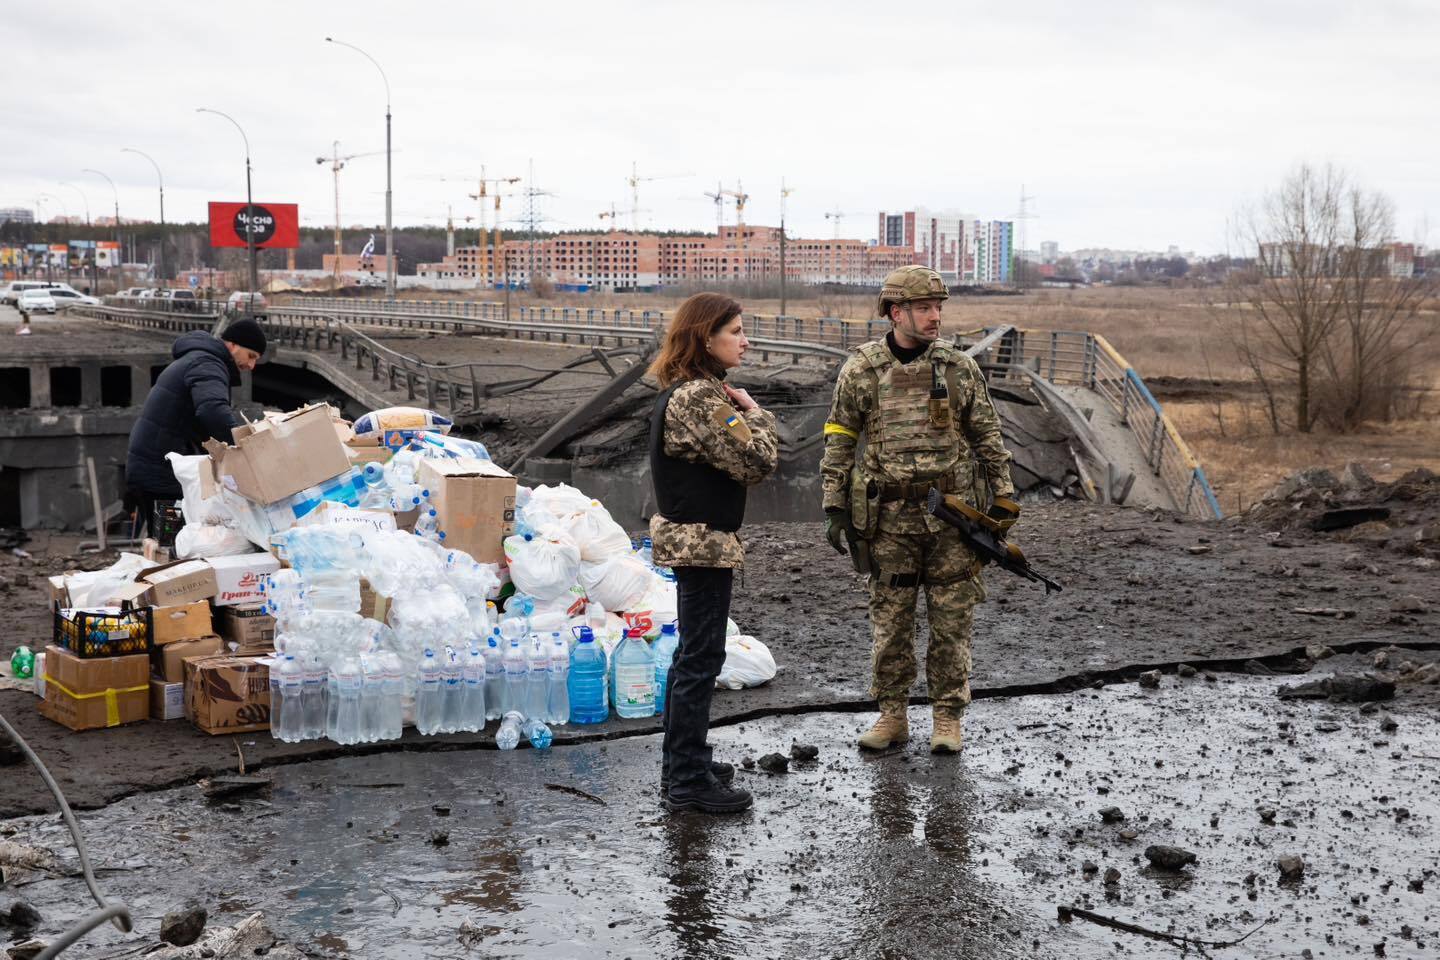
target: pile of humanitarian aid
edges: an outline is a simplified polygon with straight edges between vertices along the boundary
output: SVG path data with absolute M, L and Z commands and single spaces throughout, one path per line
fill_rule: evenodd
M 159 509 L 141 553 L 124 553 L 107 569 L 51 577 L 52 642 L 37 655 L 22 647 L 11 661 L 18 675 L 32 674 L 42 714 L 77 731 L 145 720 L 186 720 L 210 734 L 262 731 L 288 743 L 321 738 L 350 745 L 400 738 L 408 725 L 425 736 L 479 732 L 493 722 L 497 745 L 547 747 L 557 726 L 662 714 L 668 670 L 679 646 L 674 574 L 652 562 L 649 539 L 629 535 L 599 501 L 568 485 L 526 487 L 492 461 L 482 442 L 451 434 L 451 423 L 433 411 L 402 407 L 371 412 L 350 424 L 325 404 L 314 404 L 237 426 L 232 443 L 208 442 L 203 455 L 168 457 L 184 494 L 171 518 Z M 739 690 L 772 679 L 777 668 L 766 646 L 731 623 L 719 685 Z

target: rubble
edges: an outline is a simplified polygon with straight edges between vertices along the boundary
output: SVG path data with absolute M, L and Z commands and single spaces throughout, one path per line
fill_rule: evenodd
M 193 906 L 167 913 L 162 919 L 160 929 L 160 940 L 176 946 L 187 946 L 199 939 L 205 928 L 207 920 L 207 912 L 203 907 Z
M 1175 846 L 1160 844 L 1148 846 L 1143 853 L 1152 866 L 1166 870 L 1177 871 L 1190 864 L 1197 862 L 1198 856 L 1194 852 Z
M 1285 855 L 1278 858 L 1276 863 L 1283 879 L 1289 881 L 1299 880 L 1304 874 L 1307 865 L 1300 855 Z
M 769 753 L 759 759 L 758 764 L 761 769 L 773 774 L 783 774 L 788 772 L 789 764 L 789 758 L 779 753 Z
M 1395 682 L 1369 677 L 1347 677 L 1335 676 L 1280 688 L 1276 693 L 1281 700 L 1302 699 L 1326 699 L 1345 702 L 1363 702 L 1389 700 L 1395 696 Z

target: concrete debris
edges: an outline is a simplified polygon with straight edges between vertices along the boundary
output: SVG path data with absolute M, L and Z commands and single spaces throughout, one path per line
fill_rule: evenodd
M 5 866 L 28 870 L 58 871 L 59 867 L 58 860 L 53 852 L 45 848 L 25 845 L 6 840 L 0 840 L 0 866 Z
M 198 940 L 188 945 L 163 947 L 145 954 L 146 960 L 240 960 L 249 960 L 261 956 L 274 960 L 304 960 L 304 954 L 289 944 L 278 940 L 261 913 L 254 913 L 233 927 L 207 928 Z
M 1121 873 L 1116 867 L 1110 867 L 1106 869 L 1103 878 L 1103 883 L 1107 886 L 1114 886 L 1118 884 L 1121 878 Z
M 1197 675 L 1197 670 L 1193 665 L 1181 663 L 1177 669 L 1177 674 L 1183 678 L 1192 678 Z
M 795 743 L 792 743 L 790 750 L 791 759 L 801 762 L 807 762 L 814 761 L 818 758 L 819 752 L 818 746 Z
M 1139 687 L 1150 689 L 1156 689 L 1160 688 L 1161 674 L 1160 670 L 1150 670 L 1140 674 L 1138 679 Z
M 160 929 L 160 940 L 176 946 L 188 946 L 198 940 L 204 930 L 208 917 L 207 912 L 203 907 L 194 906 L 166 913 L 162 919 Z
M 0 917 L 0 924 L 6 925 L 19 932 L 28 931 L 40 925 L 42 918 L 38 910 L 26 902 L 17 900 L 11 906 L 8 912 Z
M 1312 644 L 1305 647 L 1305 651 L 1308 658 L 1317 661 L 1325 659 L 1334 656 L 1335 652 L 1332 648 L 1324 644 Z
M 1327 699 L 1343 702 L 1367 702 L 1393 699 L 1395 692 L 1395 683 L 1387 680 L 1380 680 L 1368 677 L 1330 677 L 1282 688 L 1276 692 L 1280 699 Z
M 1102 822 L 1107 824 L 1112 823 L 1122 822 L 1127 818 L 1122 810 L 1116 806 L 1108 806 L 1099 810 L 1098 812 Z
M 1440 683 L 1440 662 L 1431 662 L 1417 667 L 1399 677 L 1399 682 L 1409 684 L 1435 684 Z
M 1276 862 L 1283 879 L 1289 881 L 1299 880 L 1304 874 L 1306 865 L 1301 856 L 1297 855 L 1285 855 L 1278 858 Z
M 758 762 L 761 769 L 773 774 L 783 774 L 788 772 L 789 758 L 779 753 L 770 753 L 761 757 Z
M 1420 597 L 1413 595 L 1408 595 L 1395 599 L 1390 606 L 1393 612 L 1422 614 L 1429 612 L 1429 605 Z
M 1179 847 L 1168 845 L 1150 845 L 1143 853 L 1152 866 L 1166 870 L 1177 871 L 1190 864 L 1197 862 L 1198 858 L 1197 854 Z

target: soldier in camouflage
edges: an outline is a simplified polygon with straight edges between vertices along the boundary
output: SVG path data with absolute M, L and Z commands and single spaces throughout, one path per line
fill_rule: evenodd
M 982 510 L 989 510 L 991 497 L 1012 497 L 1008 452 L 1003 445 L 999 418 L 977 363 L 940 335 L 941 305 L 949 293 L 937 272 L 912 265 L 892 272 L 885 280 L 878 302 L 879 315 L 893 322 L 886 339 L 864 343 L 840 370 L 825 434 L 822 477 L 827 539 L 841 552 L 851 549 L 870 574 L 869 610 L 873 633 L 871 694 L 879 702 L 880 718 L 859 740 L 861 747 L 883 749 L 908 739 L 907 697 L 916 678 L 915 611 L 919 588 L 924 586 L 930 632 L 925 669 L 933 708 L 932 752 L 959 752 L 962 715 L 970 700 L 971 634 L 974 605 L 984 599 L 979 562 L 955 529 L 927 513 L 923 503 L 930 488 L 961 495 Z

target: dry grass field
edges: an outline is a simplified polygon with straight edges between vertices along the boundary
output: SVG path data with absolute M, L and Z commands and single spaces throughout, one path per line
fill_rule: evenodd
M 1372 424 L 1357 433 L 1274 434 L 1270 428 L 1249 370 L 1228 336 L 1234 312 L 1244 306 L 1210 303 L 1213 295 L 1202 289 L 1120 288 L 1033 291 L 1022 296 L 954 297 L 945 304 L 946 329 L 957 332 L 1005 323 L 1027 330 L 1086 331 L 1103 335 L 1152 386 L 1162 405 L 1201 461 L 1226 513 L 1243 510 L 1284 476 L 1312 465 L 1336 470 L 1354 460 L 1380 479 L 1391 479 L 1419 465 L 1440 472 L 1440 333 L 1431 339 L 1419 365 L 1421 393 L 1415 396 L 1413 415 L 1394 422 Z M 516 304 L 672 310 L 684 295 L 557 294 L 541 301 L 528 294 L 515 294 Z M 794 316 L 868 317 L 875 304 L 871 296 L 823 295 L 790 299 L 786 310 Z M 748 313 L 773 314 L 779 311 L 778 299 L 741 299 Z M 1421 322 L 1440 327 L 1440 308 L 1423 313 Z

